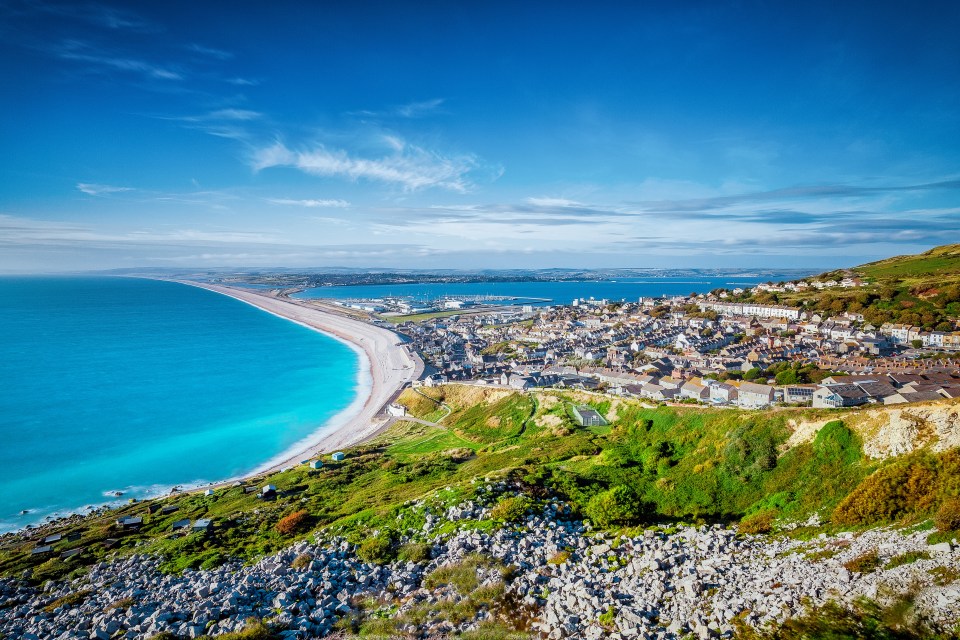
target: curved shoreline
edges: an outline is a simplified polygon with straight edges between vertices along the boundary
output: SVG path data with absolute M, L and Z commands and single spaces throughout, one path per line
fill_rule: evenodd
M 369 438 L 385 425 L 389 418 L 378 416 L 401 388 L 418 378 L 423 369 L 423 364 L 419 357 L 403 346 L 396 334 L 382 328 L 361 321 L 327 312 L 307 304 L 247 290 L 187 280 L 168 280 L 181 284 L 197 287 L 228 296 L 271 314 L 324 334 L 348 345 L 361 356 L 360 377 L 364 374 L 369 383 L 369 393 L 362 405 L 358 407 L 360 396 L 349 406 L 319 427 L 316 432 L 250 472 L 247 477 L 276 471 L 297 464 L 305 457 L 314 457 L 323 453 L 350 446 Z M 364 380 L 358 378 L 357 387 L 363 393 Z

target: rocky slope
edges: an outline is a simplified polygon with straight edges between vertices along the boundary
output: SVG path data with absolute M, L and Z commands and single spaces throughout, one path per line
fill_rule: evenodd
M 915 616 L 935 629 L 949 629 L 960 617 L 960 550 L 952 543 L 926 544 L 927 532 L 885 529 L 818 537 L 808 542 L 783 536 L 749 536 L 721 526 L 642 530 L 632 537 L 614 538 L 592 532 L 562 504 L 544 502 L 511 526 L 485 531 L 456 529 L 457 523 L 489 521 L 492 499 L 514 489 L 500 483 L 486 490 L 487 501 L 463 503 L 429 516 L 420 534 L 431 538 L 429 560 L 375 565 L 359 560 L 352 545 L 334 538 L 303 542 L 248 566 L 233 563 L 214 569 L 167 576 L 159 571 L 159 558 L 137 555 L 95 565 L 87 575 L 71 581 L 50 582 L 37 590 L 15 580 L 0 581 L 0 636 L 10 640 L 50 638 L 148 638 L 165 631 L 187 639 L 242 629 L 250 617 L 265 619 L 286 638 L 320 638 L 351 622 L 356 628 L 374 619 L 380 630 L 404 637 L 436 637 L 475 629 L 492 620 L 543 638 L 679 638 L 692 633 L 700 638 L 731 635 L 735 617 L 760 628 L 802 612 L 804 602 L 816 605 L 831 600 L 850 602 L 862 596 L 883 602 L 909 592 L 914 599 Z M 419 502 L 410 508 L 430 509 Z

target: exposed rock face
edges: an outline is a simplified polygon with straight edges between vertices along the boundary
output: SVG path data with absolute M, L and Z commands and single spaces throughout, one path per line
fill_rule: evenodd
M 34 589 L 12 580 L 0 581 L 0 635 L 8 639 L 71 638 L 147 638 L 165 631 L 187 638 L 239 630 L 249 617 L 270 618 L 290 637 L 313 638 L 329 634 L 338 618 L 355 612 L 361 597 L 392 605 L 387 615 L 401 616 L 413 607 L 458 598 L 449 586 L 424 587 L 425 578 L 438 567 L 455 564 L 478 552 L 516 568 L 506 588 L 513 614 L 532 617 L 531 630 L 545 638 L 676 638 L 691 634 L 704 638 L 730 634 L 733 617 L 740 615 L 750 624 L 765 625 L 801 613 L 805 599 L 817 605 L 831 599 L 847 602 L 861 596 L 882 600 L 909 588 L 915 592 L 917 610 L 936 627 L 946 628 L 960 618 L 960 583 L 938 586 L 930 570 L 937 566 L 960 572 L 960 551 L 949 543 L 928 547 L 924 531 L 905 535 L 891 528 L 820 538 L 812 542 L 740 535 L 722 527 L 682 528 L 670 534 L 649 530 L 634 538 L 611 539 L 592 534 L 582 521 L 570 520 L 563 505 L 547 504 L 540 515 L 528 516 L 522 526 L 506 527 L 492 533 L 464 530 L 446 539 L 435 537 L 429 563 L 397 562 L 376 567 L 360 561 L 348 543 L 335 539 L 315 544 L 300 543 L 247 567 L 235 562 L 210 571 L 188 571 L 178 577 L 159 573 L 159 558 L 133 556 L 94 566 L 87 576 Z M 925 551 L 930 557 L 896 567 L 863 574 L 849 571 L 842 564 L 869 551 L 876 551 L 881 563 L 908 552 Z M 457 623 L 439 620 L 407 625 L 403 631 L 419 637 L 471 629 L 495 614 L 482 609 L 471 619 Z M 448 508 L 443 519 L 484 518 L 488 510 L 471 502 Z M 90 593 L 79 602 L 43 609 L 53 602 L 86 589 Z M 479 582 L 494 581 L 500 574 L 478 567 Z
M 813 440 L 820 428 L 832 420 L 842 420 L 863 439 L 863 452 L 870 458 L 883 459 L 905 454 L 930 445 L 934 451 L 943 451 L 960 446 L 960 403 L 946 401 L 920 405 L 894 406 L 864 410 L 860 412 L 848 413 L 820 421 L 805 421 L 792 424 L 794 431 L 786 444 L 788 448 Z
M 960 446 L 960 408 L 955 404 L 938 404 L 888 409 L 886 422 L 881 421 L 877 430 L 864 440 L 864 453 L 871 458 L 886 458 L 908 453 L 924 446 L 931 445 L 935 451 L 941 451 Z

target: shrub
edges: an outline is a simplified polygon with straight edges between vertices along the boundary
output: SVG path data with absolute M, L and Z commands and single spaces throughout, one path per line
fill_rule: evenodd
M 304 553 L 297 556 L 291 563 L 291 567 L 299 570 L 308 567 L 313 560 L 313 557 L 309 554 Z
M 357 550 L 357 555 L 366 562 L 374 564 L 381 564 L 389 562 L 394 558 L 393 547 L 393 542 L 389 536 L 381 534 L 367 539 L 360 546 Z
M 880 560 L 876 550 L 870 550 L 843 564 L 843 566 L 848 570 L 852 572 L 863 573 L 869 573 L 877 569 L 880 564 Z
M 758 630 L 740 619 L 734 621 L 735 637 L 746 640 L 918 640 L 935 636 L 920 623 L 904 624 L 902 620 L 904 610 L 909 610 L 910 602 L 903 599 L 883 608 L 869 601 L 862 600 L 849 605 L 841 605 L 831 600 L 820 607 L 810 608 L 802 615 L 787 619 L 783 623 Z
M 766 534 L 772 531 L 776 513 L 774 510 L 764 510 L 741 520 L 738 526 L 738 532 L 746 534 Z
M 586 514 L 593 523 L 601 527 L 608 527 L 614 525 L 625 525 L 633 523 L 640 519 L 643 508 L 639 498 L 632 489 L 623 485 L 618 485 L 591 498 L 586 507 Z
M 611 629 L 615 627 L 616 610 L 611 604 L 604 613 L 600 615 L 598 621 L 600 625 L 606 628 Z
M 70 607 L 81 603 L 91 594 L 91 590 L 82 590 L 80 591 L 76 591 L 55 600 L 43 607 L 44 611 L 51 613 L 56 609 L 60 607 Z
M 491 517 L 498 520 L 502 520 L 506 522 L 518 520 L 522 518 L 532 503 L 528 497 L 524 496 L 503 498 L 491 511 Z
M 290 514 L 284 517 L 276 523 L 275 527 L 276 531 L 282 535 L 292 535 L 300 532 L 309 527 L 310 521 L 310 517 L 306 511 L 301 510 Z
M 408 543 L 401 546 L 398 552 L 398 559 L 409 562 L 428 562 L 432 556 L 432 545 L 428 543 Z
M 831 519 L 835 524 L 848 525 L 873 524 L 892 521 L 905 516 L 929 513 L 934 502 L 939 483 L 937 460 L 926 455 L 890 465 L 874 473 L 857 486 L 834 510 Z
M 571 552 L 564 550 L 565 551 L 560 551 L 555 554 L 550 558 L 547 561 L 548 564 L 556 565 L 560 565 L 566 562 L 571 557 Z
M 254 618 L 250 618 L 242 631 L 227 633 L 216 636 L 218 640 L 273 640 L 276 636 L 270 628 L 263 622 Z
M 908 564 L 925 559 L 930 559 L 931 557 L 930 553 L 925 551 L 911 551 L 892 557 L 883 568 L 887 570 L 900 566 Z
M 935 524 L 938 530 L 942 532 L 960 531 L 960 498 L 954 497 L 947 499 L 942 503 L 937 512 L 935 518 Z
M 108 611 L 115 609 L 127 609 L 134 605 L 135 603 L 134 599 L 128 597 L 116 601 L 108 605 L 106 609 Z

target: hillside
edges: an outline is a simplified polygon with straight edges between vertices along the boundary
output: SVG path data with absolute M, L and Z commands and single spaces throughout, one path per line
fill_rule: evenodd
M 876 282 L 889 281 L 898 281 L 910 286 L 922 286 L 935 287 L 946 282 L 954 283 L 960 280 L 960 244 L 951 244 L 933 248 L 921 254 L 898 256 L 858 266 L 850 270 L 860 276 Z
M 887 322 L 913 325 L 927 330 L 954 331 L 960 316 L 960 243 L 937 247 L 917 255 L 899 256 L 842 270 L 828 272 L 806 279 L 811 282 L 857 277 L 862 279 L 864 286 L 848 288 L 832 287 L 820 290 L 812 289 L 790 292 L 766 292 L 740 297 L 757 303 L 791 305 L 829 314 L 848 312 L 862 314 L 866 322 L 879 326 Z
M 554 391 L 529 394 L 464 385 L 408 392 L 400 398 L 412 415 L 372 441 L 348 451 L 347 460 L 315 470 L 302 466 L 248 482 L 248 487 L 277 486 L 276 498 L 262 499 L 241 485 L 217 489 L 211 497 L 196 492 L 50 525 L 40 532 L 0 537 L 0 572 L 11 578 L 27 577 L 34 585 L 71 576 L 78 583 L 58 582 L 71 593 L 84 590 L 95 562 L 120 562 L 133 581 L 143 571 L 158 577 L 137 589 L 154 589 L 188 569 L 203 569 L 220 585 L 245 574 L 235 562 L 252 563 L 256 576 L 278 561 L 284 568 L 304 555 L 303 566 L 326 572 L 339 562 L 351 577 L 383 565 L 382 579 L 433 590 L 465 578 L 445 575 L 444 563 L 472 563 L 466 573 L 491 575 L 490 589 L 483 590 L 484 579 L 460 584 L 464 607 L 436 612 L 455 629 L 485 619 L 477 612 L 517 609 L 497 622 L 500 634 L 524 631 L 550 608 L 547 584 L 510 582 L 508 564 L 525 555 L 512 531 L 531 537 L 527 544 L 547 545 L 531 576 L 561 552 L 592 562 L 575 550 L 598 543 L 581 521 L 617 536 L 632 536 L 642 546 L 649 530 L 665 532 L 648 541 L 661 553 L 671 548 L 673 531 L 695 541 L 700 534 L 682 523 L 722 527 L 739 522 L 741 531 L 790 530 L 805 553 L 820 553 L 801 543 L 822 533 L 833 540 L 847 530 L 893 524 L 891 533 L 877 534 L 888 556 L 911 553 L 925 572 L 943 565 L 948 584 L 960 578 L 959 557 L 932 558 L 923 545 L 948 541 L 958 533 L 933 531 L 933 517 L 960 494 L 959 401 L 860 412 L 787 410 L 764 413 L 696 408 L 647 408 L 637 402 L 584 393 Z M 343 601 L 344 611 L 323 614 L 327 631 L 336 619 L 355 631 L 423 625 L 427 610 L 410 609 L 401 593 L 383 595 L 381 604 Z M 572 406 L 587 403 L 609 419 L 609 426 L 583 428 L 575 423 Z M 212 531 L 182 534 L 171 530 L 176 522 L 211 518 Z M 41 537 L 60 533 L 47 555 L 33 555 Z M 126 515 L 144 518 L 141 527 L 125 530 L 114 521 Z M 51 599 L 6 584 L 29 601 L 50 606 Z M 543 538 L 562 519 L 564 541 Z M 724 535 L 707 544 L 730 550 L 735 538 Z M 231 630 L 245 617 L 236 612 L 217 629 Z M 629 557 L 611 564 L 597 579 L 627 566 Z M 162 624 L 153 617 L 150 625 L 179 633 L 187 627 Z M 527 599 L 519 609 L 504 599 L 510 594 Z M 256 606 L 284 610 L 285 599 Z M 387 607 L 390 624 L 370 613 Z M 286 569 L 269 578 L 281 589 Z M 175 579 L 197 585 L 197 573 Z M 59 556 L 72 548 L 81 552 L 65 559 Z M 702 606 L 694 593 L 688 606 Z M 316 537 L 321 547 L 303 545 Z M 917 577 L 929 581 L 936 572 Z

